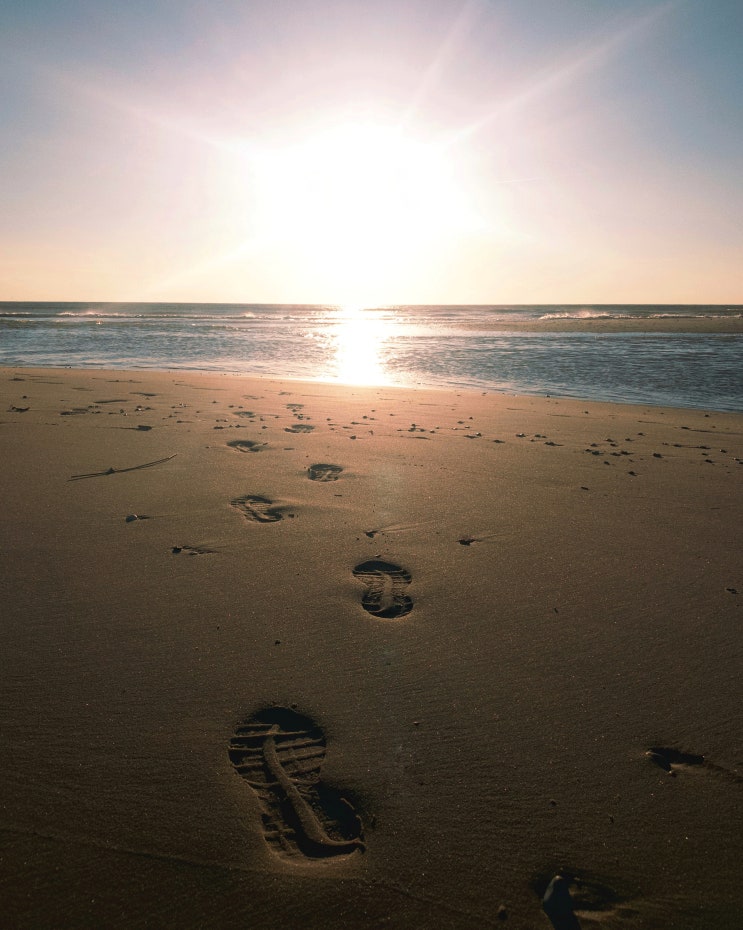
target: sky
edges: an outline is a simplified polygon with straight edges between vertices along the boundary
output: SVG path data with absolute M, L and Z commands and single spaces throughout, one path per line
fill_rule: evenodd
M 0 300 L 182 301 L 191 302 L 387 304 L 630 303 L 743 303 L 743 2 L 737 0 L 129 0 L 5 0 L 0 8 Z

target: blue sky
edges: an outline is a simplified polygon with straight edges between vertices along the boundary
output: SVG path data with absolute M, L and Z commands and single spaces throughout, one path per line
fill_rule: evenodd
M 235 2 L 50 2 L 5 0 L 0 18 L 0 299 L 161 300 L 360 303 L 743 302 L 743 65 L 740 59 L 743 6 L 738 0 L 507 0 L 374 0 L 266 0 Z

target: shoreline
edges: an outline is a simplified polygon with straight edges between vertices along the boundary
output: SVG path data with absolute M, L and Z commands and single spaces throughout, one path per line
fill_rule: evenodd
M 62 378 L 60 384 L 79 378 L 113 384 L 135 383 L 141 379 L 150 379 L 157 383 L 186 384 L 175 379 L 191 378 L 203 382 L 197 389 L 226 391 L 230 386 L 263 387 L 268 390 L 275 389 L 282 395 L 301 391 L 340 401 L 356 395 L 368 400 L 387 392 L 406 398 L 408 394 L 426 405 L 426 394 L 442 401 L 448 396 L 460 403 L 465 399 L 480 404 L 483 398 L 501 406 L 507 402 L 526 404 L 564 404 L 574 412 L 589 405 L 607 417 L 618 416 L 620 412 L 629 417 L 652 413 L 677 417 L 705 418 L 716 417 L 743 421 L 743 411 L 716 410 L 708 407 L 687 407 L 647 402 L 606 400 L 584 396 L 528 393 L 475 386 L 426 384 L 421 382 L 406 384 L 356 384 L 333 380 L 316 380 L 291 376 L 248 373 L 238 371 L 179 368 L 172 369 L 38 366 L 0 366 L 0 381 L 6 376 L 10 382 L 28 380 L 43 383 L 50 376 Z
M 551 930 L 540 900 L 552 876 L 567 873 L 580 926 L 733 928 L 743 919 L 736 878 L 743 849 L 742 772 L 734 708 L 743 702 L 739 663 L 743 601 L 743 414 L 443 388 L 368 387 L 189 371 L 25 368 L 0 368 L 0 476 L 8 491 L 0 516 L 6 674 L 0 682 L 0 724 L 8 749 L 0 763 L 3 797 L 3 892 L 8 926 L 52 929 L 63 912 L 70 927 L 307 927 L 311 929 L 497 926 Z
M 235 378 L 260 382 L 284 382 L 297 385 L 313 385 L 335 387 L 344 390 L 391 390 L 419 392 L 447 392 L 459 394 L 486 395 L 494 397 L 531 398 L 549 400 L 559 400 L 626 407 L 633 407 L 669 410 L 742 415 L 743 410 L 733 410 L 706 405 L 685 406 L 677 404 L 649 401 L 609 399 L 599 396 L 561 394 L 554 392 L 535 392 L 513 389 L 500 389 L 484 384 L 438 384 L 421 382 L 378 384 L 351 384 L 338 380 L 315 380 L 299 375 L 275 375 L 226 369 L 218 370 L 199 368 L 113 368 L 103 365 L 99 367 L 11 365 L 0 365 L 0 376 L 5 372 L 77 372 L 95 374 L 106 373 L 124 375 L 129 374 L 143 376 L 174 375 L 210 378 Z

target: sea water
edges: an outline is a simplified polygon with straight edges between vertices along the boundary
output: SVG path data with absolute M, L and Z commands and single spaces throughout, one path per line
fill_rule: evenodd
M 364 384 L 448 387 L 743 412 L 743 334 L 684 333 L 685 319 L 742 319 L 743 306 L 406 306 L 375 308 L 326 306 L 216 304 L 0 302 L 0 365 L 127 369 L 182 369 Z M 556 320 L 616 319 L 641 321 L 666 318 L 678 319 L 680 332 L 553 332 L 505 329 L 510 324 Z

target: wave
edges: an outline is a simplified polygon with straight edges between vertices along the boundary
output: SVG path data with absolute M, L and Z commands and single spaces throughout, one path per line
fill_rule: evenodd
M 556 320 L 567 319 L 574 320 L 609 319 L 631 319 L 636 315 L 628 313 L 622 313 L 601 311 L 590 308 L 581 308 L 576 310 L 552 312 L 539 316 L 539 320 Z
M 539 321 L 558 320 L 632 320 L 655 319 L 682 320 L 694 320 L 743 319 L 743 313 L 738 309 L 723 309 L 719 308 L 701 310 L 694 308 L 654 312 L 644 308 L 633 309 L 629 312 L 599 310 L 591 308 L 586 308 L 556 311 L 543 314 L 538 317 Z
M 333 326 L 366 321 L 439 328 L 453 325 L 492 324 L 497 322 L 651 320 L 730 320 L 743 318 L 743 307 L 719 305 L 479 305 L 434 305 L 346 306 L 325 304 L 302 305 L 150 303 L 0 302 L 0 322 L 7 326 L 24 323 L 53 325 L 88 324 L 147 326 L 161 326 L 170 329 L 179 325 L 208 327 L 226 325 L 247 328 L 263 326 L 281 329 L 293 326 Z
M 707 312 L 694 314 L 688 313 L 673 313 L 669 312 L 648 314 L 650 319 L 678 319 L 682 320 L 695 319 L 743 319 L 743 312 L 730 309 L 730 310 L 719 312 Z
M 78 311 L 61 311 L 53 315 L 60 318 L 139 318 L 137 314 L 120 313 L 108 311 L 88 310 L 80 310 Z

